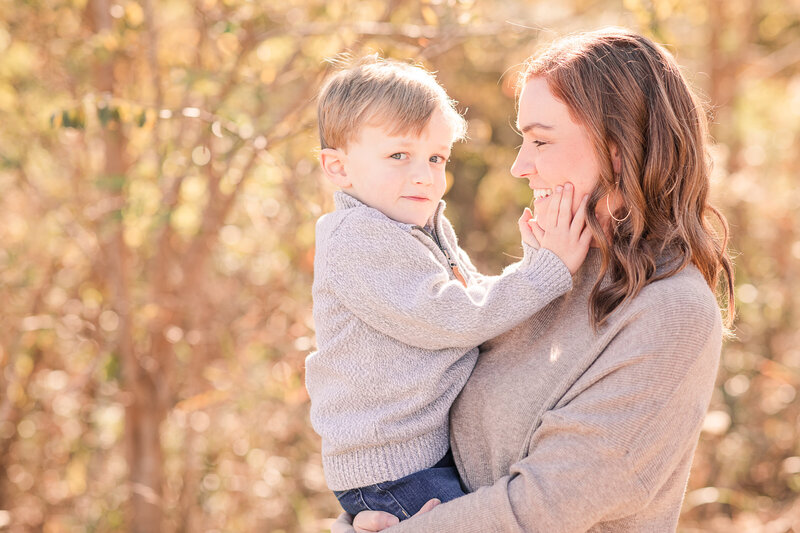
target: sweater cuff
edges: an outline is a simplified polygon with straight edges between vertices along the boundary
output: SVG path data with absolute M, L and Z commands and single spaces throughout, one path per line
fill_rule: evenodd
M 572 275 L 562 260 L 550 250 L 545 248 L 535 249 L 525 244 L 523 257 L 518 272 L 527 278 L 535 285 L 545 292 L 557 295 L 562 294 L 572 289 L 573 282 Z
M 541 250 L 541 248 L 535 247 L 524 242 L 522 243 L 523 251 L 523 257 L 520 261 L 521 265 L 520 264 L 521 268 L 525 268 L 529 266 Z

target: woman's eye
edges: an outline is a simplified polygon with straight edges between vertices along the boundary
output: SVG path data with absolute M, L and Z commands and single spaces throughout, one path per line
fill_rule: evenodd
M 537 140 L 533 140 L 535 141 L 532 141 L 535 146 L 540 147 L 548 143 L 545 143 L 547 142 Z
M 398 160 L 402 160 L 407 158 L 408 157 L 407 154 L 403 153 L 393 153 L 395 154 L 391 154 L 390 157 L 391 158 Z

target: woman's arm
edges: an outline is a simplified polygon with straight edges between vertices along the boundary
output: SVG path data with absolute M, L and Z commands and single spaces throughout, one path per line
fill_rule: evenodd
M 389 531 L 464 532 L 504 531 L 523 532 L 582 532 L 597 524 L 629 516 L 645 509 L 672 476 L 687 476 L 690 459 L 713 389 L 721 343 L 721 322 L 718 309 L 697 309 L 693 302 L 682 302 L 681 307 L 666 313 L 663 308 L 649 310 L 623 329 L 554 409 L 546 413 L 530 439 L 527 456 L 510 467 L 510 473 L 489 486 L 440 506 L 427 514 L 401 523 Z M 676 517 L 680 506 L 680 495 L 674 503 Z M 678 481 L 681 496 L 686 477 Z

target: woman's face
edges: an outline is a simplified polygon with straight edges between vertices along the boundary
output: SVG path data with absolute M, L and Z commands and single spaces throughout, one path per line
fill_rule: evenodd
M 599 180 L 599 165 L 587 131 L 583 126 L 573 121 L 565 104 L 551 93 L 546 79 L 536 76 L 526 83 L 520 96 L 517 126 L 523 137 L 523 141 L 511 170 L 512 176 L 527 179 L 534 194 L 534 209 L 537 218 L 544 217 L 551 202 L 551 196 L 557 186 L 570 182 L 575 186 L 572 210 L 574 215 L 583 196 L 592 192 Z

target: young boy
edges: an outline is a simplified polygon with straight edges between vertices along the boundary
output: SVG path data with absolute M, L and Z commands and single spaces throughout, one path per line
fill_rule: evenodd
M 528 224 L 529 210 L 520 220 L 525 257 L 498 276 L 481 276 L 458 244 L 452 228 L 444 214 L 445 168 L 453 142 L 464 137 L 465 122 L 434 77 L 420 67 L 372 57 L 331 77 L 319 97 L 320 162 L 325 176 L 341 189 L 334 194 L 336 210 L 317 221 L 313 295 L 318 350 L 307 357 L 306 385 L 311 398 L 311 424 L 321 436 L 325 478 L 346 511 L 352 514 L 368 509 L 390 512 L 402 520 L 414 514 L 432 497 L 444 502 L 464 494 L 449 449 L 448 410 L 469 376 L 476 361 L 479 344 L 517 325 L 571 288 L 571 277 L 587 253 L 590 235 L 583 218 L 583 208 L 571 219 L 572 190 L 562 196 L 562 219 L 554 216 L 537 231 L 541 250 Z

